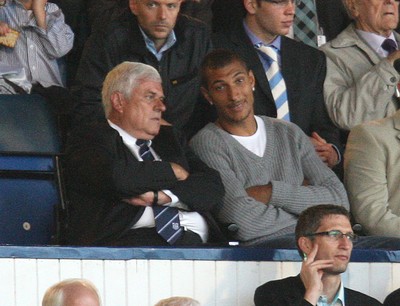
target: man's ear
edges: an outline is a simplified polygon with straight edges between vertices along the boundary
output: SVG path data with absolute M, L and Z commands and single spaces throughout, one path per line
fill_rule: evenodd
M 257 6 L 257 2 L 256 1 L 258 0 L 243 0 L 243 4 L 246 10 L 249 14 L 254 14 L 256 11 Z
M 137 15 L 138 7 L 137 0 L 129 0 L 129 7 L 131 11 L 134 15 Z
M 208 101 L 212 106 L 213 104 L 212 100 L 207 89 L 202 86 L 201 88 L 201 92 L 207 101 Z
M 344 5 L 348 14 L 349 14 L 351 18 L 355 18 L 359 16 L 358 6 L 354 0 L 344 0 Z
M 112 107 L 116 112 L 121 113 L 123 112 L 124 105 L 125 101 L 125 99 L 122 93 L 118 92 L 113 92 L 110 98 Z
M 255 84 L 256 82 L 255 77 L 252 71 L 253 70 L 249 70 L 249 73 L 248 73 L 250 81 L 251 86 L 253 89 L 254 92 Z
M 298 240 L 298 244 L 300 249 L 303 253 L 308 254 L 310 253 L 313 247 L 313 243 L 312 242 L 309 238 L 305 237 L 300 237 Z

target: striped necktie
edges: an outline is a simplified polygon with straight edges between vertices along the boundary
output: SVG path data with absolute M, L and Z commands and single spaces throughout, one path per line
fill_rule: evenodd
M 317 47 L 318 23 L 317 17 L 316 10 L 315 0 L 298 0 L 298 5 L 296 6 L 294 22 L 293 29 L 295 39 L 313 47 Z
M 152 207 L 154 215 L 156 228 L 157 233 L 166 240 L 169 244 L 173 245 L 183 234 L 183 229 L 180 225 L 179 215 L 179 211 L 177 208 L 165 206 L 159 206 L 157 205 Z M 153 161 L 155 160 L 154 156 L 150 150 L 149 143 L 151 142 L 148 140 L 137 139 L 136 143 L 139 147 L 139 154 L 141 158 L 145 161 Z
M 265 55 L 264 58 L 266 58 L 270 65 L 266 71 L 266 75 L 269 82 L 272 94 L 275 101 L 276 106 L 277 110 L 277 118 L 285 120 L 290 122 L 289 108 L 286 89 L 286 85 L 282 75 L 280 69 L 278 61 L 278 51 L 275 47 L 271 46 L 260 46 L 258 49 Z

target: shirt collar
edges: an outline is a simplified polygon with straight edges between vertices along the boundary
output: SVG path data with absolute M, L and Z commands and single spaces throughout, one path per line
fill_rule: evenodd
M 107 120 L 110 127 L 114 129 L 118 132 L 122 139 L 124 143 L 130 150 L 131 151 L 137 152 L 138 148 L 138 147 L 136 144 L 136 142 L 137 138 L 136 138 L 117 125 L 112 122 L 113 121 Z M 150 139 L 149 146 L 151 146 L 152 142 Z
M 361 38 L 376 52 L 381 55 L 382 55 L 381 49 L 382 50 L 381 46 L 384 40 L 388 39 L 387 38 L 391 39 L 395 42 L 397 47 L 397 42 L 393 33 L 393 31 L 388 38 L 374 33 L 364 31 L 356 29 L 356 31 Z
M 339 289 L 333 300 L 331 304 L 323 303 L 322 300 L 323 300 L 322 295 L 320 298 L 317 304 L 317 306 L 322 305 L 336 306 L 336 303 L 340 301 L 342 306 L 345 306 L 344 291 L 344 287 L 342 281 L 339 288 Z
M 164 52 L 171 48 L 176 42 L 177 41 L 176 36 L 174 30 L 171 31 L 166 40 L 164 44 L 158 52 L 153 41 L 147 35 L 139 25 L 139 28 L 143 36 L 147 49 L 156 56 L 157 60 L 160 61 Z
M 273 46 L 277 49 L 280 50 L 281 46 L 281 37 L 279 34 L 275 39 L 275 40 L 268 44 L 267 44 L 261 39 L 254 34 L 250 29 L 246 23 L 244 19 L 243 21 L 243 26 L 245 31 L 247 35 L 251 41 L 254 47 L 257 48 L 264 45 L 265 46 Z

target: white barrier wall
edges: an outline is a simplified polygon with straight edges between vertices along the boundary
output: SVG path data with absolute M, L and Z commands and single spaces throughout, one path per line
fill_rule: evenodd
M 82 277 L 90 280 L 98 287 L 104 306 L 150 306 L 155 304 L 159 299 L 176 295 L 189 296 L 199 300 L 203 306 L 253 306 L 253 295 L 257 286 L 267 281 L 297 274 L 300 268 L 301 262 L 257 261 L 160 260 L 100 260 L 58 259 L 26 259 L 0 258 L 0 306 L 40 306 L 44 292 L 51 285 L 66 278 Z M 400 286 L 400 263 L 358 263 L 352 262 L 343 277 L 345 286 L 366 293 L 382 301 L 388 293 Z

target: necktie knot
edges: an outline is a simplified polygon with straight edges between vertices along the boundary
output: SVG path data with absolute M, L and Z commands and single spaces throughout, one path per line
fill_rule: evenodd
M 150 142 L 149 140 L 137 139 L 136 144 L 137 145 L 139 146 L 139 153 L 140 157 L 144 160 L 148 160 L 150 161 L 154 160 L 154 157 L 150 150 L 149 144 L 150 146 Z
M 274 47 L 270 46 L 264 46 L 262 45 L 258 47 L 259 50 L 270 58 L 272 61 L 277 62 L 278 62 L 278 55 L 277 51 Z
M 390 54 L 397 50 L 397 46 L 394 40 L 387 38 L 389 39 L 385 39 L 381 46 L 382 48 L 383 49 L 389 53 L 387 54 Z
M 136 144 L 137 145 L 140 147 L 144 145 L 149 146 L 150 141 L 148 140 L 141 139 L 137 139 Z

